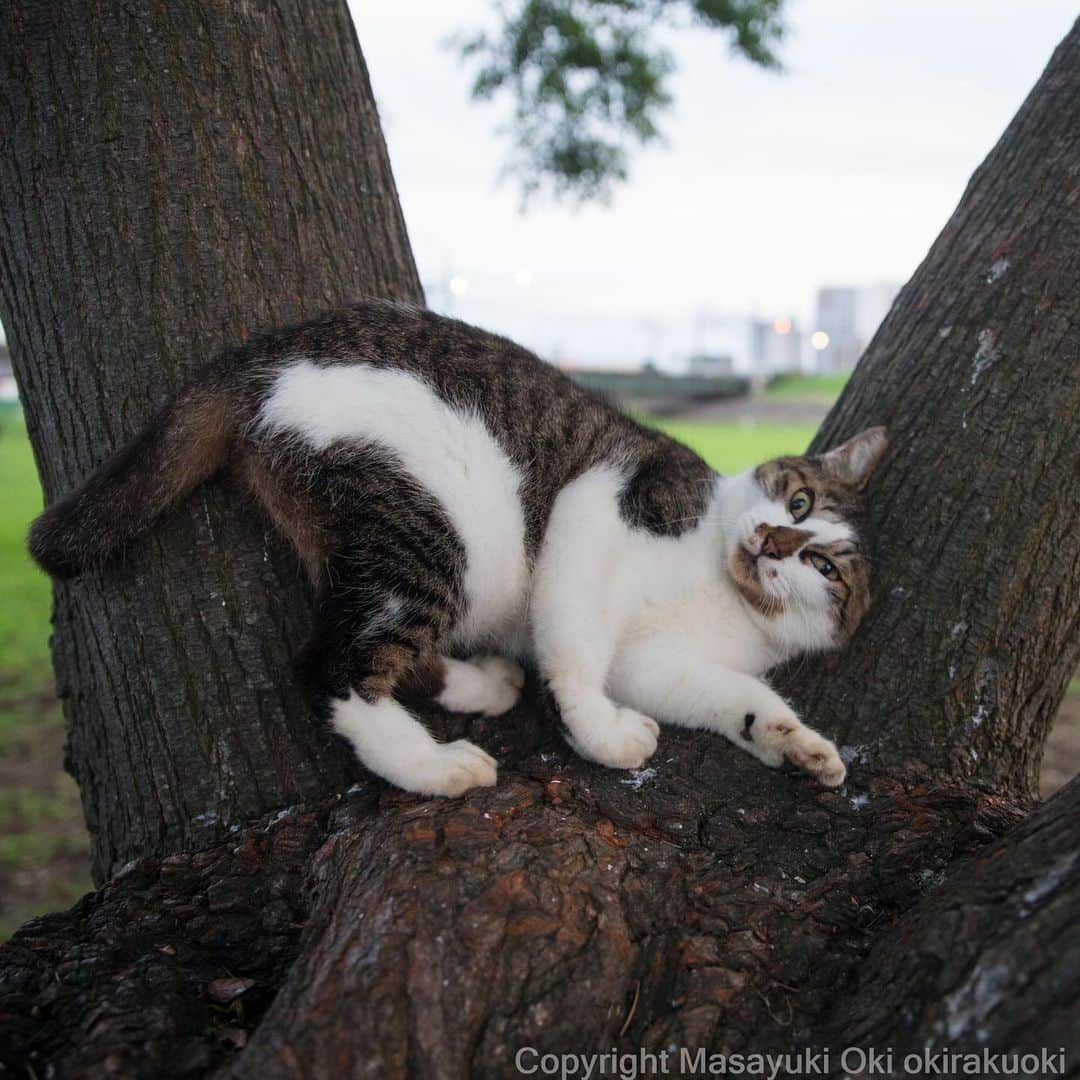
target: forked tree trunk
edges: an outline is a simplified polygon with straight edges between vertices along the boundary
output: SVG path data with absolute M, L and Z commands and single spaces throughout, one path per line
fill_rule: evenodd
M 0 5 L 0 131 L 0 306 L 47 500 L 60 496 L 139 430 L 199 363 L 250 333 L 367 295 L 423 302 L 367 76 L 345 0 L 285 0 L 279 3 L 178 4 L 167 0 L 1 0 Z M 209 842 L 263 812 L 340 789 L 353 774 L 352 762 L 338 743 L 316 733 L 289 677 L 290 658 L 303 634 L 308 600 L 298 565 L 234 493 L 212 483 L 115 569 L 56 589 L 54 659 L 70 735 L 69 765 L 80 784 L 99 881 L 136 855 L 160 854 Z
M 330 792 L 345 772 L 292 706 L 279 644 L 227 660 L 219 623 L 168 621 L 176 637 L 146 636 L 159 625 L 144 597 L 185 582 L 187 611 L 210 612 L 203 586 L 254 618 L 250 643 L 292 638 L 294 591 L 268 612 L 259 573 L 219 531 L 255 528 L 216 491 L 213 537 L 201 531 L 199 499 L 121 573 L 61 596 L 60 660 L 86 647 L 67 642 L 84 610 L 107 619 L 114 643 L 95 669 L 150 700 L 149 661 L 183 669 L 188 649 L 211 650 L 226 678 L 274 688 L 275 737 L 254 721 L 256 759 L 282 762 L 285 749 L 313 764 L 295 789 L 225 754 L 207 756 L 190 804 L 144 807 L 148 744 L 183 764 L 160 734 L 164 714 L 114 716 L 115 696 L 70 712 L 88 806 L 118 807 L 100 866 L 137 851 L 150 853 L 68 913 L 33 922 L 0 952 L 0 1021 L 9 1060 L 63 1073 L 163 1076 L 218 1071 L 239 1076 L 509 1076 L 536 1063 L 530 1052 L 654 1051 L 774 1052 L 831 1046 L 835 1074 L 843 1046 L 1022 1048 L 1060 1039 L 1072 1074 L 1080 1067 L 1075 926 L 1080 874 L 1077 782 L 995 845 L 1022 816 L 1046 726 L 1077 656 L 1080 541 L 1074 523 L 1080 484 L 1077 470 L 1080 28 L 1074 28 L 889 317 L 820 437 L 822 445 L 867 423 L 888 422 L 894 444 L 871 492 L 879 539 L 875 613 L 848 652 L 792 683 L 812 720 L 843 737 L 853 758 L 849 787 L 836 793 L 766 769 L 709 735 L 666 731 L 652 769 L 628 777 L 575 759 L 539 707 L 467 726 L 502 762 L 500 785 L 453 802 L 415 799 L 368 780 L 315 804 L 309 784 Z M 57 31 L 42 16 L 5 51 L 5 98 L 43 126 L 17 166 L 5 159 L 0 217 L 37 230 L 6 251 L 51 253 L 51 259 L 8 258 L 3 296 L 40 457 L 54 486 L 89 467 L 105 398 L 82 400 L 39 374 L 61 370 L 70 382 L 122 388 L 137 352 L 169 379 L 169 337 L 144 350 L 139 309 L 180 311 L 193 290 L 232 298 L 220 332 L 290 308 L 277 281 L 262 279 L 233 294 L 231 264 L 211 265 L 193 237 L 189 260 L 133 301 L 120 255 L 140 281 L 156 264 L 136 246 L 98 243 L 73 323 L 52 299 L 57 214 L 28 213 L 21 194 L 46 184 L 59 146 L 79 162 L 109 148 L 72 124 L 55 140 L 47 61 L 62 37 L 85 66 L 135 38 Z M 305 800 L 200 850 L 189 812 L 207 803 L 224 820 L 240 822 L 258 807 Z M 189 739 L 231 743 L 224 715 L 169 693 Z M 261 143 L 260 158 L 288 155 L 311 98 L 298 93 Z M 57 358 L 97 353 L 110 305 L 124 305 L 120 359 L 56 369 Z M 81 170 L 64 184 L 85 192 L 87 214 L 109 237 L 129 219 L 108 209 L 112 188 L 79 185 Z M 369 203 L 358 197 L 351 221 L 313 216 L 311 227 L 381 237 Z M 309 39 L 300 28 L 280 41 L 280 68 L 303 80 Z M 241 211 L 253 237 L 279 225 L 264 185 Z M 402 274 L 359 284 L 392 292 L 414 282 L 399 230 L 387 256 Z M 104 745 L 115 737 L 141 747 L 124 771 L 107 769 Z M 330 169 L 313 142 L 288 198 Z M 131 233 L 157 251 L 153 215 Z M 224 54 L 262 55 L 259 42 L 231 41 Z M 198 200 L 182 177 L 171 201 Z M 446 734 L 461 734 L 466 720 L 440 718 Z M 251 94 L 251 81 L 232 80 L 230 93 Z M 176 150 L 158 141 L 158 170 Z M 115 137 L 129 139 L 126 107 Z M 204 583 L 199 560 L 217 568 Z
M 889 424 L 892 446 L 872 490 L 877 537 L 873 611 L 846 655 L 831 659 L 809 684 L 794 690 L 811 714 L 864 751 L 860 759 L 897 762 L 911 759 L 998 789 L 1034 795 L 1045 738 L 1080 656 L 1080 539 L 1076 513 L 1080 491 L 1080 35 L 1074 28 L 1004 135 L 973 177 L 956 211 L 886 318 L 812 445 L 820 449 L 876 420 Z

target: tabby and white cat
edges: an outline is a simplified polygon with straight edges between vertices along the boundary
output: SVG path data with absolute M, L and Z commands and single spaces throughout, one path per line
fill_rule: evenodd
M 637 768 L 656 751 L 659 722 L 718 731 L 771 767 L 792 761 L 828 786 L 842 783 L 846 772 L 834 744 L 805 725 L 760 676 L 798 654 L 838 647 L 852 635 L 869 602 L 863 490 L 886 445 L 884 429 L 872 428 L 823 456 L 782 458 L 735 477 L 718 477 L 688 448 L 635 423 L 525 350 L 504 339 L 417 308 L 367 301 L 250 342 L 217 358 L 135 441 L 34 522 L 30 552 L 52 575 L 67 576 L 108 560 L 207 477 L 224 465 L 296 547 L 315 589 L 315 627 L 297 666 L 317 713 L 328 720 L 371 770 L 406 790 L 449 797 L 496 781 L 496 761 L 468 740 L 439 744 L 398 699 L 421 688 L 447 710 L 497 715 L 514 705 L 523 683 L 517 659 L 534 661 L 558 704 L 569 740 L 581 755 L 610 767 Z

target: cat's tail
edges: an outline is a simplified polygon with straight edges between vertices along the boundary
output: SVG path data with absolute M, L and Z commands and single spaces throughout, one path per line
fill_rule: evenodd
M 31 555 L 44 570 L 58 578 L 70 578 L 117 555 L 127 542 L 149 529 L 164 512 L 176 504 L 225 462 L 233 440 L 236 413 L 229 390 L 216 379 L 184 390 L 129 444 L 114 454 L 76 489 L 47 508 L 31 525 L 28 544 Z

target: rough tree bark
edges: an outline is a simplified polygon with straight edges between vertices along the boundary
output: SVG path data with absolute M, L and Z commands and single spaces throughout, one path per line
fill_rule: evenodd
M 494 722 L 433 717 L 446 734 L 468 733 L 503 761 L 500 785 L 456 801 L 417 800 L 365 779 L 345 792 L 314 801 L 305 787 L 288 806 L 204 846 L 183 815 L 167 834 L 139 833 L 144 812 L 133 784 L 108 798 L 129 808 L 141 858 L 69 912 L 31 922 L 0 955 L 0 1062 L 64 1074 L 294 1076 L 512 1076 L 518 1048 L 581 1052 L 678 1046 L 724 1052 L 874 1045 L 1018 1048 L 1061 1040 L 1071 1076 L 1080 1069 L 1075 922 L 1080 890 L 1079 783 L 1022 820 L 1045 727 L 1077 656 L 1080 538 L 1073 524 L 1080 487 L 1077 441 L 1080 225 L 1075 215 L 1080 169 L 1080 29 L 1078 24 L 969 188 L 951 222 L 901 297 L 818 440 L 823 445 L 866 423 L 888 422 L 894 445 L 870 495 L 880 538 L 876 612 L 847 652 L 791 682 L 811 719 L 842 737 L 853 760 L 850 784 L 838 793 L 763 768 L 705 734 L 665 732 L 653 769 L 629 776 L 584 764 L 564 747 L 544 710 L 528 706 Z M 3 298 L 39 297 L 13 329 L 22 375 L 69 346 L 64 323 L 49 305 L 49 262 L 7 259 Z M 29 82 L 48 37 L 22 32 L 3 94 L 45 94 L 51 82 Z M 162 588 L 198 532 L 182 515 L 168 541 L 173 563 L 142 553 L 141 585 Z M 102 246 L 87 311 L 127 301 L 100 292 L 126 287 L 110 269 L 119 249 Z M 32 376 L 26 387 L 42 459 L 62 451 L 43 431 L 47 388 Z M 73 710 L 71 723 L 141 737 L 147 724 Z M 145 630 L 118 623 L 114 679 L 127 671 Z M 287 734 L 315 758 L 315 736 L 283 705 Z M 4 172 L 0 216 L 27 215 Z M 258 589 L 228 562 L 221 572 L 238 597 Z M 93 438 L 72 397 L 56 419 Z M 103 608 L 127 585 L 124 575 L 94 584 Z M 20 168 L 48 172 L 50 157 L 31 142 Z M 192 713 L 192 722 L 224 739 L 220 715 Z M 260 798 L 247 792 L 229 819 L 238 824 Z M 274 282 L 262 281 L 264 310 L 282 302 Z M 25 252 L 47 249 L 43 215 Z M 281 688 L 283 672 L 248 673 Z M 225 559 L 207 539 L 198 558 Z M 26 115 L 49 117 L 39 103 L 23 103 Z M 213 274 L 218 268 L 192 264 L 184 273 Z M 118 834 L 103 867 L 125 847 Z M 266 803 L 290 800 L 274 785 Z M 84 787 L 108 779 L 83 773 Z
M 423 301 L 372 97 L 345 0 L 241 4 L 118 3 L 113 0 L 4 0 L 0 5 L 0 269 L 0 306 L 47 500 L 62 494 L 138 430 L 198 363 L 249 333 L 367 295 Z M 238 498 L 216 483 L 207 487 L 116 570 L 56 589 L 54 659 L 70 733 L 69 764 L 81 788 L 99 881 L 134 857 L 201 845 L 268 810 L 339 789 L 352 775 L 352 762 L 335 740 L 317 737 L 288 677 L 289 659 L 304 631 L 305 589 L 296 564 Z
M 1046 733 L 1080 657 L 1080 535 L 1072 510 L 1080 493 L 1080 219 L 1077 214 L 1080 108 L 1080 42 L 1075 26 L 1022 108 L 971 181 L 957 209 L 877 333 L 845 391 L 813 442 L 823 449 L 878 416 L 890 426 L 891 450 L 874 488 L 877 538 L 873 611 L 848 654 L 829 662 L 800 696 L 812 716 L 830 721 L 841 737 L 861 746 L 867 759 L 916 759 L 991 787 L 1034 796 Z

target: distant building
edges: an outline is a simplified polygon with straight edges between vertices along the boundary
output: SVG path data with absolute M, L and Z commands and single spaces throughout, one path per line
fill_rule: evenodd
M 854 366 L 861 351 L 855 331 L 856 322 L 857 290 L 849 287 L 825 287 L 818 290 L 815 333 L 827 334 L 827 342 L 820 352 L 820 366 L 822 370 L 844 370 Z
M 802 340 L 797 323 L 789 317 L 781 316 L 771 321 L 751 320 L 751 369 L 750 374 L 764 378 L 799 371 L 801 366 Z
M 817 295 L 817 313 L 814 337 L 824 334 L 821 345 L 815 344 L 818 371 L 841 371 L 853 368 L 887 313 L 899 289 L 898 285 L 886 281 L 861 287 L 833 286 L 820 288 Z
M 692 373 L 705 373 L 703 367 L 723 361 L 728 365 L 727 370 L 717 370 L 717 374 L 739 374 L 756 379 L 800 370 L 802 345 L 801 336 L 794 320 L 784 315 L 771 321 L 755 318 L 714 315 L 701 310 L 694 321 L 693 349 L 687 358 L 687 368 Z
M 892 282 L 880 282 L 859 288 L 856 309 L 855 333 L 861 340 L 868 344 L 888 313 L 900 289 L 900 285 Z

